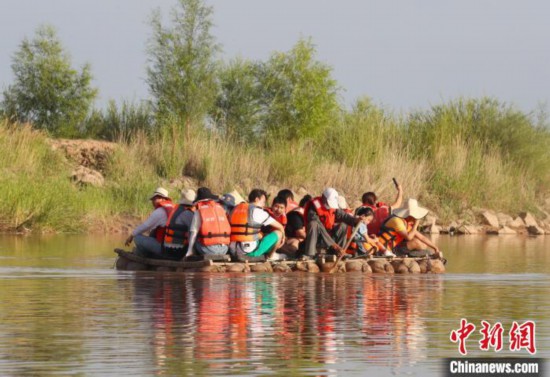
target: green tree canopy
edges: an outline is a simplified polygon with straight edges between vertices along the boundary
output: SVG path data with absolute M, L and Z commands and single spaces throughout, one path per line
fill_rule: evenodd
M 315 59 L 315 48 L 310 40 L 299 40 L 293 48 L 287 53 L 275 52 L 266 63 L 262 64 L 259 78 L 262 91 L 262 104 L 264 112 L 262 116 L 262 128 L 273 134 L 279 135 L 287 139 L 296 139 L 316 137 L 328 126 L 338 121 L 339 111 L 339 106 L 337 97 L 338 89 L 336 81 L 331 77 L 331 68 Z
M 250 61 L 240 59 L 236 59 L 226 66 L 222 67 L 219 72 L 218 78 L 219 82 L 219 93 L 217 97 L 213 114 L 213 119 L 217 127 L 228 136 L 235 140 L 246 141 L 251 141 L 256 139 L 260 118 L 260 97 L 261 93 L 258 81 L 258 65 Z
M 32 40 L 25 38 L 13 58 L 12 68 L 15 78 L 14 83 L 3 92 L 3 98 L 2 107 L 5 115 L 16 121 L 32 123 L 34 127 L 44 129 L 57 136 L 72 136 L 76 134 L 79 125 L 86 117 L 98 91 L 90 86 L 92 77 L 89 64 L 84 65 L 80 72 L 72 68 L 69 55 L 64 50 L 57 36 L 55 29 L 51 26 L 42 26 L 37 29 L 35 36 Z
M 203 0 L 179 0 L 178 6 L 172 9 L 170 26 L 163 26 L 159 10 L 154 14 L 151 23 L 153 30 L 153 35 L 148 45 L 149 62 L 147 83 L 154 98 L 152 103 L 159 116 L 170 116 L 186 123 L 197 121 L 201 121 L 212 107 L 216 96 L 216 64 L 214 58 L 219 48 L 211 34 L 212 20 L 212 8 L 204 5 Z

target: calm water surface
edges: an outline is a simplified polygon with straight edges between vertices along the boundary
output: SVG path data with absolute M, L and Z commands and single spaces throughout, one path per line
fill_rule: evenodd
M 550 358 L 550 237 L 529 238 L 516 236 L 484 237 L 441 237 L 437 239 L 449 260 L 448 273 L 444 275 L 377 276 L 357 274 L 186 274 L 116 272 L 112 269 L 114 260 L 113 247 L 121 245 L 124 237 L 113 238 L 73 236 L 31 237 L 1 236 L 0 244 L 0 375 L 96 375 L 100 376 L 141 375 L 267 375 L 308 376 L 331 375 L 420 376 L 441 375 L 441 358 L 458 356 L 457 345 L 449 341 L 450 330 L 458 329 L 461 317 L 481 328 L 481 320 L 503 323 L 506 335 L 513 322 L 536 321 L 537 357 Z M 480 352 L 478 345 L 480 335 L 478 329 L 466 342 L 470 356 L 528 356 L 527 351 L 509 352 L 507 335 L 504 339 L 505 351 Z

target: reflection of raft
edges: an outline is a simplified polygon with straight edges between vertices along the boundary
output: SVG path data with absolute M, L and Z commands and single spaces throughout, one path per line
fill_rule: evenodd
M 313 272 L 352 272 L 392 274 L 397 273 L 401 274 L 414 273 L 445 273 L 445 265 L 439 259 L 415 258 L 387 258 L 349 259 L 340 261 L 336 267 L 337 258 L 333 256 L 325 256 L 313 261 L 267 261 L 257 258 L 253 258 L 236 261 L 230 261 L 229 256 L 225 256 L 195 261 L 173 261 L 144 258 L 120 249 L 114 249 L 118 256 L 116 263 L 116 269 L 126 271 L 163 271 L 186 272 L 290 272 L 294 271 Z

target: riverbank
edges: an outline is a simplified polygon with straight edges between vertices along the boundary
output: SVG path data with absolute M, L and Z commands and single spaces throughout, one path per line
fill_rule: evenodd
M 432 211 L 423 224 L 423 230 L 428 233 L 477 234 L 539 234 L 550 233 L 550 201 L 540 195 L 535 199 L 527 186 L 517 193 L 517 200 L 488 200 L 485 209 L 468 202 L 468 196 L 461 197 L 459 207 L 456 199 L 448 199 L 431 190 L 435 173 L 427 161 L 416 160 L 402 152 L 388 152 L 384 157 L 390 157 L 384 166 L 377 163 L 359 166 L 335 162 L 312 153 L 311 145 L 292 145 L 271 149 L 228 143 L 215 135 L 197 132 L 187 138 L 176 129 L 153 138 L 138 134 L 128 142 L 117 143 L 92 140 L 52 139 L 28 126 L 14 125 L 4 122 L 0 129 L 0 143 L 12 146 L 1 151 L 2 174 L 0 188 L 4 194 L 0 200 L 0 228 L 1 232 L 24 233 L 33 232 L 126 233 L 147 216 L 150 210 L 147 197 L 156 186 L 165 186 L 177 200 L 179 190 L 207 185 L 220 194 L 235 189 L 244 194 L 254 187 L 261 187 L 273 195 L 283 188 L 291 188 L 299 198 L 307 193 L 315 195 L 330 184 L 343 194 L 352 208 L 360 204 L 358 200 L 363 192 L 373 190 L 385 201 L 390 203 L 396 194 L 390 179 L 396 176 L 404 188 L 405 197 L 415 197 Z M 502 192 L 500 187 L 480 187 L 482 195 L 496 195 Z M 515 193 L 504 193 L 513 197 Z

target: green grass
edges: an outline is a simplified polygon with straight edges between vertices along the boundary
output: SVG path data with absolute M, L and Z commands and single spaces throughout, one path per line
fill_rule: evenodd
M 473 206 L 515 214 L 521 210 L 536 211 L 537 205 L 550 195 L 550 130 L 536 122 L 532 116 L 492 99 L 477 99 L 461 99 L 410 114 L 397 116 L 374 105 L 368 100 L 362 100 L 336 124 L 316 139 L 304 139 L 287 142 L 271 140 L 269 144 L 245 144 L 224 139 L 216 132 L 195 128 L 188 133 L 174 123 L 155 133 L 144 131 L 142 125 L 136 130 L 126 130 L 110 159 L 105 174 L 105 186 L 101 188 L 78 188 L 68 179 L 74 165 L 63 157 L 63 152 L 52 150 L 46 134 L 34 130 L 29 126 L 0 123 L 0 143 L 6 147 L 0 149 L 0 191 L 0 228 L 6 230 L 29 228 L 44 231 L 84 231 L 94 224 L 109 224 L 109 220 L 121 215 L 144 216 L 150 210 L 147 196 L 158 185 L 166 185 L 183 174 L 192 176 L 215 192 L 222 193 L 237 187 L 244 195 L 254 187 L 277 189 L 305 187 L 312 194 L 318 193 L 327 185 L 333 186 L 345 194 L 352 206 L 364 191 L 375 190 L 384 201 L 391 201 L 395 194 L 391 181 L 392 176 L 398 178 L 405 190 L 405 197 L 414 197 L 445 219 L 455 219 Z M 173 194 L 180 188 L 177 184 L 171 187 Z

